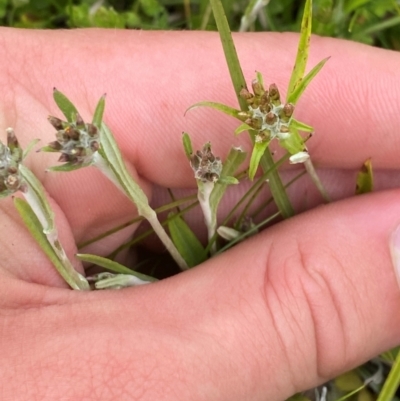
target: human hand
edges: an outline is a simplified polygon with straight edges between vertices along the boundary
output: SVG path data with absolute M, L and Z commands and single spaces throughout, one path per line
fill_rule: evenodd
M 349 199 L 318 208 L 281 223 L 192 270 L 161 282 L 133 289 L 87 293 L 68 290 L 21 223 L 9 198 L 0 201 L 2 229 L 0 279 L 0 398 L 5 401 L 34 400 L 196 400 L 282 400 L 296 392 L 310 388 L 400 343 L 399 290 L 388 246 L 400 220 L 400 190 L 390 190 Z M 106 120 L 149 196 L 160 202 L 157 187 L 194 188 L 193 176 L 181 148 L 180 135 L 186 129 L 200 146 L 210 139 L 217 153 L 223 153 L 234 143 L 250 148 L 244 135 L 237 139 L 231 135 L 237 123 L 208 109 L 182 116 L 187 107 L 200 100 L 213 100 L 236 105 L 217 34 L 196 32 L 141 32 L 89 30 L 62 32 L 25 31 L 2 29 L 0 80 L 3 95 L 0 105 L 0 127 L 13 126 L 23 146 L 37 136 L 45 143 L 53 140 L 54 131 L 45 119 L 47 114 L 58 115 L 50 93 L 54 85 L 69 96 L 88 120 L 99 96 L 107 92 Z M 330 55 L 331 59 L 307 90 L 296 111 L 297 118 L 314 126 L 317 133 L 308 144 L 315 165 L 329 170 L 321 175 L 334 199 L 345 198 L 354 192 L 354 171 L 371 156 L 379 189 L 398 186 L 398 155 L 400 149 L 398 103 L 400 88 L 399 54 L 347 42 L 314 37 L 309 66 Z M 43 173 L 46 167 L 54 164 L 54 155 L 42 154 L 29 158 L 30 166 L 44 183 L 56 211 L 61 239 L 70 254 L 76 251 L 74 245 L 124 221 L 136 210 L 93 168 L 65 174 Z M 251 79 L 256 68 L 263 72 L 266 82 L 276 82 L 280 89 L 286 86 L 296 51 L 297 34 L 249 34 L 235 37 L 245 76 Z M 290 189 L 298 209 L 316 205 L 319 197 L 302 181 Z M 91 252 L 104 254 L 132 234 L 133 227 L 92 247 Z

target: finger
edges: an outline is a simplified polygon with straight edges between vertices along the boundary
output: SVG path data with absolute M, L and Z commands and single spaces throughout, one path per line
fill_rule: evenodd
M 170 279 L 148 286 L 126 291 L 84 294 L 66 293 L 63 301 L 48 289 L 46 302 L 56 299 L 58 307 L 30 309 L 24 320 L 17 321 L 19 330 L 3 339 L 8 348 L 2 353 L 4 359 L 2 377 L 6 386 L 4 392 L 15 397 L 23 388 L 25 399 L 29 397 L 26 388 L 43 400 L 53 377 L 80 378 L 67 388 L 54 384 L 52 389 L 55 396 L 62 391 L 66 400 L 80 398 L 97 391 L 102 401 L 116 396 L 165 401 L 170 400 L 282 400 L 294 393 L 319 384 L 344 371 L 399 343 L 400 321 L 398 311 L 400 292 L 389 251 L 392 235 L 400 221 L 399 191 L 390 191 L 351 199 L 316 209 L 284 222 L 199 267 Z M 22 386 L 33 367 L 39 367 L 35 372 L 35 387 Z M 8 361 L 18 361 L 19 375 L 12 375 Z M 31 325 L 39 313 L 46 325 Z M 43 344 L 46 344 L 46 365 L 40 362 L 43 355 Z M 26 348 L 23 353 L 17 345 L 22 337 Z M 69 362 L 60 364 L 59 359 Z M 30 337 L 24 334 L 29 329 Z
M 214 100 L 234 106 L 237 104 L 231 85 L 218 34 L 202 32 L 112 32 L 99 30 L 67 32 L 33 32 L 29 35 L 21 31 L 3 30 L 7 43 L 22 43 L 27 49 L 21 53 L 17 46 L 5 46 L 4 51 L 8 61 L 5 82 L 7 97 L 3 108 L 18 106 L 19 124 L 37 122 L 49 112 L 57 113 L 51 98 L 51 86 L 57 86 L 72 98 L 86 116 L 90 115 L 99 96 L 104 92 L 108 93 L 106 120 L 115 132 L 124 152 L 135 165 L 141 175 L 163 186 L 181 186 L 190 184 L 191 172 L 182 168 L 185 159 L 180 145 L 180 134 L 185 129 L 192 134 L 198 147 L 209 139 L 222 154 L 233 144 L 243 143 L 250 148 L 244 134 L 237 140 L 231 134 L 238 123 L 211 110 L 195 110 L 184 117 L 184 111 L 191 105 L 202 100 Z M 358 168 L 367 157 L 372 157 L 376 168 L 396 168 L 400 140 L 396 132 L 400 118 L 397 112 L 397 100 L 400 89 L 400 54 L 345 41 L 314 37 L 311 43 L 310 68 L 323 58 L 330 56 L 330 60 L 305 93 L 297 108 L 296 117 L 314 126 L 317 134 L 308 144 L 318 165 L 329 167 Z M 256 69 L 264 74 L 266 83 L 276 82 L 284 96 L 295 58 L 298 36 L 293 34 L 248 34 L 234 36 L 246 79 L 250 82 Z M 27 95 L 23 88 L 30 88 L 31 102 L 24 101 Z M 50 125 L 42 135 L 48 139 L 52 136 Z M 20 73 L 25 66 L 29 66 L 29 75 Z

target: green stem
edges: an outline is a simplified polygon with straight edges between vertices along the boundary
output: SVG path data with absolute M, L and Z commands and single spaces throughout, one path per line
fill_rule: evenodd
M 294 209 L 288 197 L 278 171 L 274 168 L 274 164 L 275 164 L 270 151 L 268 147 L 260 162 L 261 166 L 264 171 L 271 171 L 268 177 L 271 194 L 282 216 L 285 218 L 291 217 L 295 214 Z
M 393 398 L 399 386 L 400 382 L 400 351 L 397 355 L 396 359 L 388 376 L 378 397 L 377 401 L 391 401 Z

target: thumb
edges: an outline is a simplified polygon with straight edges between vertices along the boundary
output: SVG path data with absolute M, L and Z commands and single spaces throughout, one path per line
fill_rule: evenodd
M 197 269 L 165 282 L 170 287 L 164 308 L 171 308 L 171 318 L 179 328 L 179 334 L 184 340 L 178 366 L 193 366 L 186 374 L 197 372 L 191 385 L 203 388 L 207 395 L 204 399 L 233 400 L 282 400 L 294 393 L 315 386 L 343 372 L 400 343 L 400 292 L 390 254 L 390 243 L 400 247 L 393 233 L 400 221 L 399 190 L 358 197 L 319 208 L 277 225 Z M 196 351 L 186 343 L 189 337 L 196 346 Z
M 395 261 L 400 248 L 400 236 L 395 229 L 400 220 L 400 190 L 395 190 L 357 197 L 318 208 L 278 224 L 229 251 L 187 272 L 157 283 L 128 290 L 85 293 L 62 292 L 58 289 L 47 289 L 41 300 L 52 307 L 34 308 L 14 316 L 12 321 L 17 330 L 5 332 L 2 353 L 5 369 L 0 369 L 5 399 L 29 399 L 22 389 L 28 388 L 37 399 L 48 399 L 49 383 L 56 383 L 51 393 L 54 400 L 56 393 L 65 400 L 88 399 L 96 394 L 99 400 L 108 401 L 119 395 L 120 399 L 205 401 L 282 400 L 297 392 L 317 385 L 400 343 L 400 292 L 391 258 L 390 243 Z

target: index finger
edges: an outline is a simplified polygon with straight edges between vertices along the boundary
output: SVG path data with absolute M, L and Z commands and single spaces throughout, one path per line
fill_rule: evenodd
M 58 86 L 84 109 L 92 111 L 97 98 L 104 92 L 108 93 L 106 120 L 113 130 L 127 157 L 132 160 L 140 174 L 151 181 L 164 186 L 184 186 L 192 179 L 190 171 L 181 168 L 184 160 L 180 139 L 182 130 L 191 132 L 199 146 L 211 139 L 215 148 L 223 152 L 233 144 L 249 144 L 245 134 L 237 139 L 232 135 L 237 122 L 212 110 L 196 110 L 184 116 L 185 109 L 200 100 L 213 100 L 233 106 L 237 105 L 224 58 L 218 34 L 207 32 L 180 32 L 106 31 L 98 30 L 63 32 L 31 32 L 28 37 L 23 31 L 7 31 L 8 40 L 27 43 L 22 53 L 17 46 L 7 48 L 8 70 L 15 77 L 24 65 L 29 66 L 29 74 L 18 74 L 19 85 L 28 87 L 33 85 L 37 101 L 52 111 L 51 86 Z M 396 131 L 400 121 L 397 104 L 400 93 L 400 54 L 338 39 L 312 37 L 308 69 L 327 56 L 332 57 L 306 91 L 295 111 L 296 118 L 311 124 L 317 133 L 309 144 L 315 162 L 323 167 L 357 168 L 367 157 L 373 157 L 375 168 L 396 168 L 400 141 Z M 246 79 L 250 81 L 257 70 L 262 72 L 267 83 L 276 82 L 284 97 L 296 54 L 298 34 L 235 34 L 235 42 Z M 15 90 L 16 103 L 22 103 L 21 96 Z M 49 126 L 44 134 L 52 134 Z

